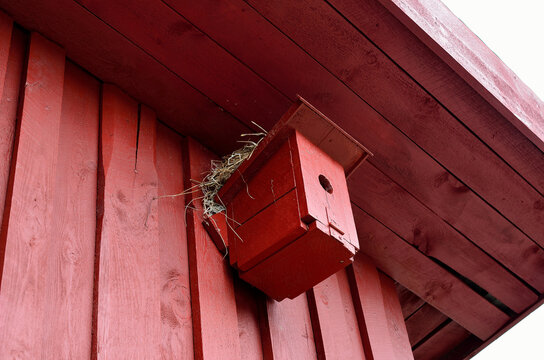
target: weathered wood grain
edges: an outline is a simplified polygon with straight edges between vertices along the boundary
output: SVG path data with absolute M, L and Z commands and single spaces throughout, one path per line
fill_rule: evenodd
M 239 328 L 231 269 L 221 253 L 217 249 L 202 225 L 202 208 L 199 198 L 201 193 L 191 193 L 186 198 L 186 204 L 190 204 L 192 208 L 187 208 L 187 227 L 190 273 L 191 295 L 195 359 L 240 359 L 240 342 L 238 334 Z M 185 189 L 195 186 L 193 181 L 201 181 L 203 176 L 210 168 L 210 161 L 217 157 L 191 138 L 187 138 L 184 143 L 183 154 Z
M 103 169 L 104 185 L 102 199 L 103 215 L 100 220 L 100 240 L 97 295 L 98 303 L 96 324 L 97 342 L 95 351 L 97 358 L 159 358 L 161 342 L 161 298 L 160 255 L 157 200 L 158 188 L 155 147 L 156 141 L 156 120 L 153 112 L 144 106 L 138 107 L 137 103 L 112 85 L 104 85 L 102 89 L 101 162 Z
M 467 71 L 459 66 L 452 68 L 449 61 L 426 45 L 425 34 L 416 31 L 417 36 L 402 23 L 377 0 L 354 1 L 350 0 L 334 0 L 329 2 L 378 47 L 390 57 L 459 119 L 515 169 L 542 194 L 544 193 L 544 165 L 542 161 L 543 150 L 538 148 L 533 142 L 520 131 L 489 102 L 484 99 L 463 77 L 460 72 Z M 459 51 L 484 51 L 490 56 L 489 49 L 479 46 L 475 48 L 468 47 L 449 49 L 454 52 Z M 431 7 L 421 8 L 424 12 L 430 13 L 435 8 L 441 8 L 440 4 L 430 3 Z M 458 26 L 465 27 L 448 13 L 446 16 Z M 391 8 L 393 1 L 384 1 Z M 454 32 L 452 41 L 460 35 Z M 508 69 L 510 80 L 514 79 Z M 463 56 L 462 61 L 471 61 Z M 493 68 L 484 70 L 493 72 Z M 524 101 L 528 99 L 518 99 Z
M 538 274 L 544 270 L 544 250 L 540 249 L 531 241 L 519 233 L 519 240 L 496 236 L 493 240 L 481 239 L 477 246 L 441 219 L 390 179 L 370 164 L 364 164 L 350 180 L 350 186 L 359 190 L 352 194 L 352 201 L 365 211 L 380 220 L 383 224 L 427 256 L 437 259 L 480 286 L 513 310 L 519 313 L 536 301 L 537 295 L 502 266 L 502 264 L 540 291 L 544 291 L 544 278 Z M 531 254 L 531 262 L 523 258 L 527 252 Z
M 4 87 L 4 83 L 8 69 L 8 60 L 10 55 L 13 23 L 12 19 L 4 13 L 5 12 L 0 11 L 0 72 L 0 98 L 2 98 Z
M 365 359 L 362 338 L 359 332 L 359 328 L 351 294 L 347 276 L 345 270 L 341 270 L 317 285 L 307 293 L 317 351 L 319 359 Z
M 544 151 L 544 116 L 542 112 L 544 104 L 529 87 L 522 82 L 500 59 L 493 51 L 442 3 L 428 0 L 411 0 L 407 1 L 391 0 L 379 0 L 409 28 L 430 48 L 482 95 L 485 99 L 495 106 L 507 119 Z
M 456 321 L 469 331 L 481 339 L 486 339 L 499 329 L 509 320 L 508 316 L 472 290 L 466 285 L 421 253 L 402 240 L 388 229 L 358 208 L 353 206 L 354 215 L 358 230 L 361 251 L 371 257 L 376 266 L 434 307 L 452 319 Z
M 0 312 L 0 358 L 7 358 L 13 356 L 36 359 L 43 350 L 43 342 L 47 329 L 43 325 L 47 311 L 58 310 L 51 304 L 46 302 L 44 298 L 53 286 L 52 295 L 60 295 L 58 277 L 42 276 L 50 272 L 50 259 L 58 259 L 56 251 L 49 252 L 49 247 L 54 245 L 56 239 L 52 238 L 57 162 L 65 59 L 63 50 L 37 34 L 33 32 L 29 51 L 26 80 L 21 118 L 17 136 L 11 182 L 6 207 L 2 239 L 5 243 L 4 263 L 0 293 L 0 308 L 10 310 Z
M 381 359 L 402 359 L 397 357 L 394 341 L 398 340 L 391 336 L 389 328 L 389 315 L 386 313 L 392 309 L 386 308 L 385 300 L 378 271 L 370 259 L 360 252 L 356 257 L 354 263 L 347 268 L 347 273 L 349 277 L 352 294 L 366 355 L 368 359 L 376 360 Z M 402 314 L 399 303 L 398 311 L 400 315 L 403 324 Z M 392 293 L 396 297 L 396 290 Z M 408 342 L 407 334 L 405 341 Z
M 184 218 L 185 214 L 185 203 L 183 196 L 173 197 L 165 197 L 158 199 L 158 213 L 159 235 L 161 319 L 161 359 L 187 359 L 193 357 L 193 340 L 189 272 L 189 266 L 186 229 Z M 159 196 L 177 194 L 183 192 L 184 178 L 182 158 L 182 138 L 163 125 L 159 125 L 157 129 L 157 141 L 156 145 L 157 169 L 159 184 L 158 190 Z
M 412 350 L 410 346 L 408 335 L 399 300 L 396 291 L 393 280 L 386 275 L 380 272 L 379 275 L 382 292 L 384 300 L 384 305 L 386 310 L 387 322 L 390 337 L 393 344 L 393 351 L 398 359 L 412 359 L 413 357 Z
M 93 267 L 94 253 L 99 92 L 98 82 L 73 64 L 65 65 L 64 51 L 56 45 L 33 32 L 31 37 L 23 102 L 15 150 L 10 192 L 4 222 L 5 253 L 0 300 L 0 307 L 10 311 L 2 311 L 0 317 L 0 358 L 83 358 L 90 357 Z
M 286 299 L 280 302 L 268 298 L 263 308 L 263 312 L 262 336 L 264 359 L 285 360 L 294 359 L 313 360 L 317 359 L 317 355 L 306 293 L 305 293 L 293 299 Z
M 261 339 L 260 324 L 260 309 L 265 300 L 264 294 L 247 283 L 234 276 L 234 284 L 238 322 L 238 330 L 240 345 L 240 359 L 245 360 L 254 360 L 263 359 L 263 348 Z
M 2 222 L 12 159 L 15 136 L 16 124 L 16 119 L 19 100 L 20 88 L 22 84 L 23 69 L 28 38 L 21 30 L 15 28 L 12 33 L 10 27 L 9 38 L 5 35 L 7 17 L 0 17 L 0 26 L 3 28 L 0 32 L 0 46 L 2 50 L 9 53 L 6 57 L 5 69 L 0 65 L 0 108 L 0 147 L 0 225 Z M 0 240 L 0 254 L 3 254 L 3 245 Z M 4 261 L 0 255 L 0 270 Z M 4 53 L 2 52 L 0 56 L 3 60 Z

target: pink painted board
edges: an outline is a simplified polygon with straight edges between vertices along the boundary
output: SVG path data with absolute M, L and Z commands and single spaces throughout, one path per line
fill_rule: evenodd
M 160 254 L 158 218 L 158 181 L 156 169 L 156 122 L 154 113 L 143 105 L 139 110 L 137 103 L 113 85 L 104 85 L 102 89 L 101 157 L 103 188 L 100 198 L 103 214 L 99 220 L 100 242 L 97 281 L 96 347 L 93 351 L 98 359 L 128 357 L 160 358 L 161 339 Z
M 240 342 L 238 334 L 238 321 L 232 275 L 232 270 L 227 261 L 218 250 L 202 225 L 202 208 L 199 200 L 200 192 L 195 192 L 186 196 L 186 204 L 191 205 L 187 209 L 186 215 L 189 257 L 194 346 L 195 359 L 238 359 L 240 355 Z M 210 168 L 212 159 L 218 159 L 215 155 L 191 138 L 187 138 L 184 143 L 183 152 L 185 190 L 193 187 L 204 175 Z
M 308 360 L 313 360 L 317 359 L 317 355 L 307 298 L 305 293 L 293 299 L 286 299 L 280 302 L 270 299 L 266 299 L 263 312 L 262 338 L 264 355 L 264 359 L 285 360 L 295 359 Z
M 345 270 L 341 270 L 315 286 L 307 293 L 312 320 L 315 340 L 319 358 L 330 359 L 365 359 L 362 338 L 360 333 L 347 275 Z
M 6 42 L 6 37 L 3 37 L 1 46 L 9 50 L 9 56 L 6 60 L 5 77 L 0 83 L 0 122 L 0 157 L 0 225 L 2 222 L 5 202 L 6 198 L 14 145 L 16 128 L 16 119 L 19 101 L 20 90 L 23 80 L 23 70 L 28 39 L 27 35 L 17 28 L 12 33 L 10 30 L 10 43 Z M 0 20 L 1 23 L 6 20 Z M 2 261 L 0 260 L 0 268 Z
M 185 211 L 185 200 L 183 196 L 165 197 L 158 199 L 159 246 L 160 272 L 161 330 L 161 355 L 163 359 L 191 358 L 193 354 L 193 338 L 188 254 L 186 228 L 184 219 Z M 157 158 L 157 172 L 159 184 L 158 191 L 159 196 L 178 194 L 182 192 L 184 187 L 184 178 L 182 156 L 182 138 L 164 125 L 158 124 L 157 131 L 156 154 Z

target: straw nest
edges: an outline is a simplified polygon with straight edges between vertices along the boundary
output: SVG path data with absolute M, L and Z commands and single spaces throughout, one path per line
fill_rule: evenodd
M 191 202 L 198 199 L 202 199 L 203 211 L 204 216 L 208 217 L 226 210 L 225 206 L 221 201 L 217 195 L 219 191 L 222 187 L 243 162 L 249 159 L 252 155 L 257 147 L 267 134 L 266 130 L 254 122 L 251 122 L 261 130 L 261 132 L 244 134 L 240 136 L 245 139 L 237 141 L 246 145 L 223 157 L 219 160 L 211 160 L 211 170 L 206 174 L 201 182 L 191 180 L 195 185 L 178 194 L 161 196 L 158 198 L 180 196 L 201 191 L 203 196 L 194 198 Z M 189 202 L 186 207 L 191 207 Z
M 203 195 L 202 201 L 203 205 L 203 211 L 204 215 L 209 217 L 215 214 L 227 210 L 217 195 L 219 191 L 222 187 L 243 162 L 250 158 L 259 144 L 264 138 L 266 131 L 261 128 L 263 132 L 240 135 L 248 140 L 240 140 L 241 143 L 246 143 L 243 147 L 238 149 L 230 154 L 225 156 L 220 160 L 211 160 L 211 171 L 205 176 L 203 180 L 199 185 Z

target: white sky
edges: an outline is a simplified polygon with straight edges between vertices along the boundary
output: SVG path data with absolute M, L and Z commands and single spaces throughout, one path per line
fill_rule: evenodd
M 544 0 L 442 0 L 449 8 L 453 12 L 499 56 L 540 98 L 544 100 Z M 523 360 L 544 359 L 544 306 L 538 309 L 474 357 L 475 360 L 488 360 L 517 359 Z

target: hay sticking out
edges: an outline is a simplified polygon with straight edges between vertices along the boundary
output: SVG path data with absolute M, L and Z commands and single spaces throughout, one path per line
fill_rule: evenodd
M 256 148 L 268 133 L 261 127 L 253 122 L 253 124 L 260 128 L 263 132 L 240 135 L 255 140 L 242 140 L 238 142 L 245 143 L 242 148 L 238 149 L 232 153 L 223 157 L 221 160 L 213 160 L 211 163 L 211 170 L 203 179 L 199 186 L 203 194 L 202 202 L 205 216 L 209 217 L 215 214 L 226 210 L 224 204 L 215 202 L 218 193 L 221 188 L 244 161 L 251 157 Z
M 179 193 L 175 194 L 162 195 L 152 199 L 152 201 L 164 198 L 173 198 L 190 194 L 195 194 L 200 190 L 203 195 L 193 198 L 185 207 L 186 213 L 188 208 L 195 209 L 191 204 L 193 201 L 202 199 L 204 217 L 210 217 L 213 215 L 226 210 L 224 204 L 216 202 L 216 198 L 221 202 L 217 195 L 220 189 L 244 161 L 250 158 L 257 147 L 267 134 L 266 130 L 254 122 L 251 122 L 263 132 L 256 133 L 241 134 L 241 137 L 247 137 L 255 140 L 241 140 L 237 142 L 246 143 L 243 147 L 224 157 L 220 160 L 211 160 L 211 171 L 205 176 L 201 182 L 191 179 L 195 185 Z

